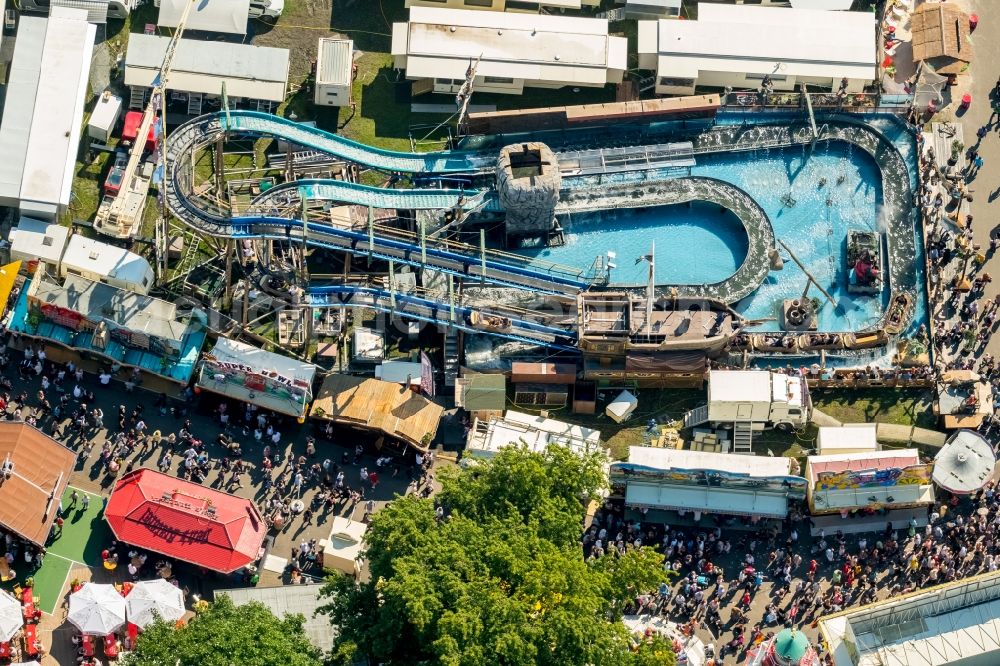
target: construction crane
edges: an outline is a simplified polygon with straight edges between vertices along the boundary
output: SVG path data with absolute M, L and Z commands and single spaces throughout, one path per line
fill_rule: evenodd
M 157 119 L 157 111 L 161 113 L 158 141 L 161 160 L 165 159 L 165 94 L 173 60 L 191 10 L 199 0 L 188 0 L 167 47 L 158 74 L 154 80 L 149 101 L 145 109 L 122 176 L 122 185 L 117 195 L 104 197 L 98 210 L 94 225 L 95 229 L 103 234 L 122 239 L 129 239 L 137 234 L 142 220 L 153 172 L 153 165 L 143 164 L 142 158 L 150 131 Z M 166 187 L 166 166 L 164 162 L 163 177 L 162 187 Z

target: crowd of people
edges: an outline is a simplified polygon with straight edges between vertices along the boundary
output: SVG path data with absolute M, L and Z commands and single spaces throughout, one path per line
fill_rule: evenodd
M 250 493 L 273 530 L 285 531 L 294 526 L 299 532 L 322 521 L 322 515 L 356 514 L 366 520 L 376 509 L 374 489 L 385 480 L 405 476 L 409 481 L 409 489 L 427 495 L 431 492 L 433 454 L 412 454 L 402 457 L 384 452 L 371 459 L 361 443 L 332 457 L 329 446 L 318 446 L 315 437 L 307 437 L 304 446 L 289 446 L 291 438 L 282 433 L 296 430 L 289 418 L 249 404 L 230 402 L 216 396 L 200 396 L 201 412 L 211 407 L 210 417 L 217 427 L 206 424 L 191 391 L 175 401 L 161 394 L 141 394 L 111 409 L 107 394 L 95 396 L 114 376 L 123 377 L 121 369 L 109 366 L 90 377 L 74 362 L 60 363 L 48 358 L 43 347 L 24 339 L 21 352 L 10 346 L 11 334 L 0 330 L 0 410 L 9 419 L 31 423 L 78 453 L 80 467 L 89 467 L 107 490 L 118 477 L 142 466 L 155 464 L 161 472 L 230 492 Z M 142 552 L 141 561 L 112 544 L 105 552 L 104 567 L 114 572 L 121 556 L 129 579 L 155 575 L 173 565 L 164 561 L 155 573 Z M 6 559 L 12 569 L 24 556 L 29 573 L 39 566 L 45 551 L 8 534 Z M 301 578 L 301 571 L 316 567 L 315 543 L 310 547 L 298 546 L 287 575 L 290 580 Z M 16 390 L 6 370 L 15 363 L 19 389 L 30 382 L 37 390 Z M 329 425 L 315 429 L 316 438 L 334 442 L 334 431 Z M 60 538 L 62 517 L 58 517 L 51 538 Z M 141 377 L 128 376 L 130 387 L 139 386 Z M 247 571 L 248 581 L 256 576 L 256 571 Z M 83 493 L 80 502 L 90 502 L 89 496 Z
M 993 480 L 971 498 L 961 501 L 954 496 L 932 510 L 925 527 L 912 518 L 908 528 L 895 529 L 890 521 L 882 531 L 858 534 L 827 533 L 822 529 L 810 536 L 810 522 L 800 506 L 784 521 L 763 521 L 757 524 L 714 516 L 694 525 L 674 526 L 644 522 L 641 512 L 629 512 L 620 502 L 608 501 L 582 536 L 582 549 L 587 559 L 649 545 L 662 554 L 673 579 L 654 590 L 638 590 L 626 613 L 661 617 L 679 624 L 682 634 L 710 635 L 720 656 L 739 653 L 765 640 L 784 627 L 816 626 L 818 618 L 844 609 L 903 594 L 925 587 L 1000 569 L 1000 492 Z

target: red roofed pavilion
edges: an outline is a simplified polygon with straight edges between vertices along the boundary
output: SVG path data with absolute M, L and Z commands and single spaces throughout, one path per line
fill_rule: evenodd
M 267 525 L 251 501 L 148 469 L 140 469 L 124 475 L 116 483 L 105 510 L 105 517 L 117 539 L 123 542 L 214 571 L 229 573 L 257 560 L 267 531 Z

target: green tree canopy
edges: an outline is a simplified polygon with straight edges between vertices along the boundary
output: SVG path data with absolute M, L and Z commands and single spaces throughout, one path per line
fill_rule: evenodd
M 173 623 L 158 622 L 144 630 L 138 637 L 136 649 L 125 657 L 124 666 L 231 666 L 235 664 L 242 666 L 320 666 L 319 652 L 307 639 L 302 629 L 304 618 L 300 615 L 279 619 L 265 606 L 257 602 L 236 606 L 227 595 L 222 595 L 205 610 L 181 628 L 175 628 Z
M 673 654 L 661 640 L 634 648 L 620 618 L 625 601 L 642 590 L 654 589 L 666 577 L 662 557 L 648 547 L 585 562 L 579 540 L 585 515 L 584 498 L 595 497 L 606 483 L 603 455 L 580 456 L 563 447 L 552 447 L 543 455 L 512 446 L 500 452 L 493 460 L 464 469 L 450 468 L 440 474 L 443 487 L 438 499 L 447 509 L 446 519 L 438 520 L 433 500 L 409 496 L 395 500 L 373 517 L 365 541 L 371 582 L 358 584 L 342 576 L 329 581 L 325 591 L 331 602 L 324 608 L 339 631 L 333 656 L 343 664 L 357 651 L 385 664 L 510 665 L 558 665 L 673 664 Z

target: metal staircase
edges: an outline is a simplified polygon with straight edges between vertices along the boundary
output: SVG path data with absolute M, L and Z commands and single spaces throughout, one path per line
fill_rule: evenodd
M 147 88 L 139 86 L 131 86 L 130 93 L 129 109 L 136 110 L 141 110 L 145 107 L 146 101 Z
M 750 422 L 735 422 L 733 434 L 733 452 L 739 454 L 752 455 L 752 426 Z
M 453 328 L 449 328 L 444 339 L 444 374 L 445 378 L 444 382 L 446 387 L 451 387 L 455 386 L 456 381 L 459 369 L 459 356 L 458 333 L 457 329 Z
M 684 428 L 690 428 L 705 424 L 708 420 L 708 405 L 706 404 L 695 408 L 687 412 L 684 416 Z
M 187 111 L 188 115 L 197 116 L 202 115 L 202 110 L 203 98 L 202 93 L 194 92 L 188 92 L 188 102 Z

